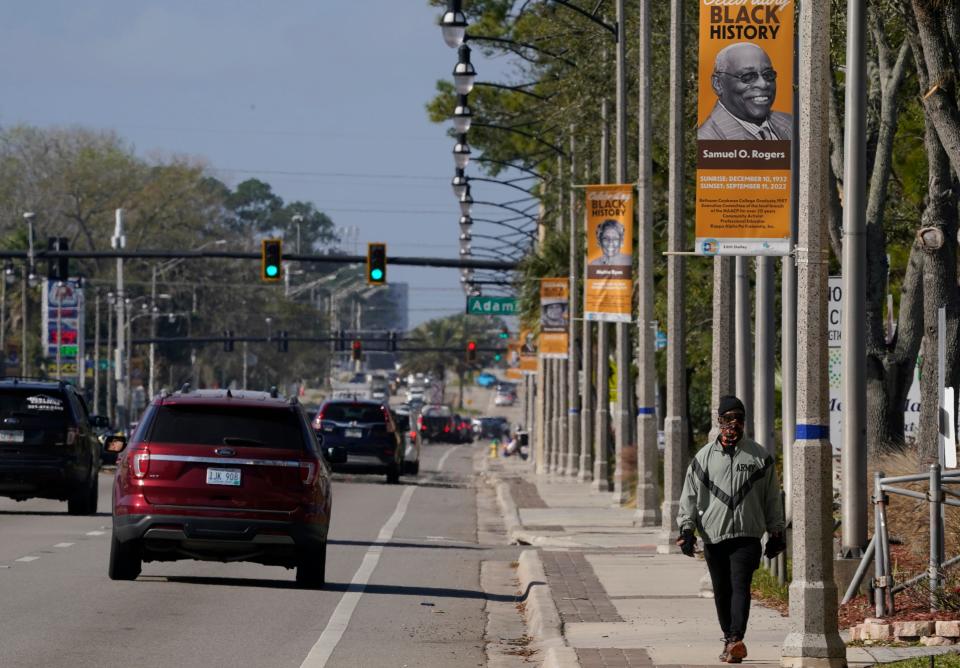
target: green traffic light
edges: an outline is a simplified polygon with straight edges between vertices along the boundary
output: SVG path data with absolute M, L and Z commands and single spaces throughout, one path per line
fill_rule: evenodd
M 499 362 L 502 358 L 501 354 L 497 353 L 494 357 L 495 361 Z
M 377 281 L 381 280 L 383 277 L 383 272 L 380 268 L 375 268 L 371 270 L 370 275 L 371 279 Z
M 274 277 L 278 275 L 278 267 L 275 265 L 267 265 L 265 270 L 267 277 Z

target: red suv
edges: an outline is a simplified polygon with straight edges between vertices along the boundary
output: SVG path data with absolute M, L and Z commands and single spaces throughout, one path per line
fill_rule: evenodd
M 196 559 L 227 562 L 245 561 L 296 568 L 296 582 L 309 587 L 323 586 L 332 491 L 328 467 L 317 439 L 298 401 L 260 392 L 186 391 L 157 397 L 148 408 L 128 446 L 121 437 L 109 437 L 107 450 L 120 451 L 113 491 L 113 530 L 109 566 L 110 579 L 133 580 L 140 574 L 142 562 Z

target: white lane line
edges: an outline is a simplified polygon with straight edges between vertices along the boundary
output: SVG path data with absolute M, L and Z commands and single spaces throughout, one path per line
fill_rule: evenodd
M 456 446 L 449 448 L 448 452 L 443 455 L 440 460 L 438 464 L 437 472 L 442 471 L 445 463 L 448 457 L 453 453 L 456 448 Z
M 62 542 L 54 545 L 53 547 L 58 548 L 64 548 L 69 547 L 74 545 L 74 543 L 70 542 Z
M 31 562 L 39 559 L 41 557 L 35 556 L 25 556 L 14 560 L 17 562 Z
M 90 531 L 85 534 L 85 535 L 90 536 L 100 536 L 105 534 L 107 532 L 103 531 Z
M 397 504 L 395 511 L 381 529 L 376 540 L 377 544 L 370 546 L 365 554 L 360 566 L 354 575 L 346 591 L 343 595 L 321 635 L 302 664 L 300 668 L 324 668 L 347 628 L 357 605 L 374 570 L 378 564 L 383 548 L 383 544 L 388 542 L 405 514 L 413 493 L 418 488 L 409 485 L 403 492 Z

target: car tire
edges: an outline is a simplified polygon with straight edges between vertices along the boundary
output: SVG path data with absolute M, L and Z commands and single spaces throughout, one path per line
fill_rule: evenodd
M 400 467 L 393 463 L 388 469 L 386 476 L 386 482 L 391 485 L 399 483 L 400 475 Z
M 135 580 L 141 572 L 142 566 L 142 559 L 140 542 L 136 540 L 121 543 L 114 534 L 111 539 L 108 574 L 111 580 L 121 580 L 130 581 Z
M 419 461 L 414 462 L 404 462 L 404 470 L 405 474 L 415 476 L 419 474 Z
M 296 570 L 296 583 L 302 587 L 314 589 L 322 588 L 325 584 L 326 549 L 327 545 L 325 540 L 321 547 L 304 548 L 299 555 Z
M 97 510 L 99 491 L 99 474 L 94 472 L 92 480 L 82 487 L 76 490 L 68 499 L 68 515 L 95 515 Z

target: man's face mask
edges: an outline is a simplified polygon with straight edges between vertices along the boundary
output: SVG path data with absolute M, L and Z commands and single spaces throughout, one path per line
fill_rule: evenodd
M 745 418 L 744 413 L 737 411 L 730 411 L 718 417 L 718 420 L 722 440 L 728 443 L 735 443 L 743 436 Z

